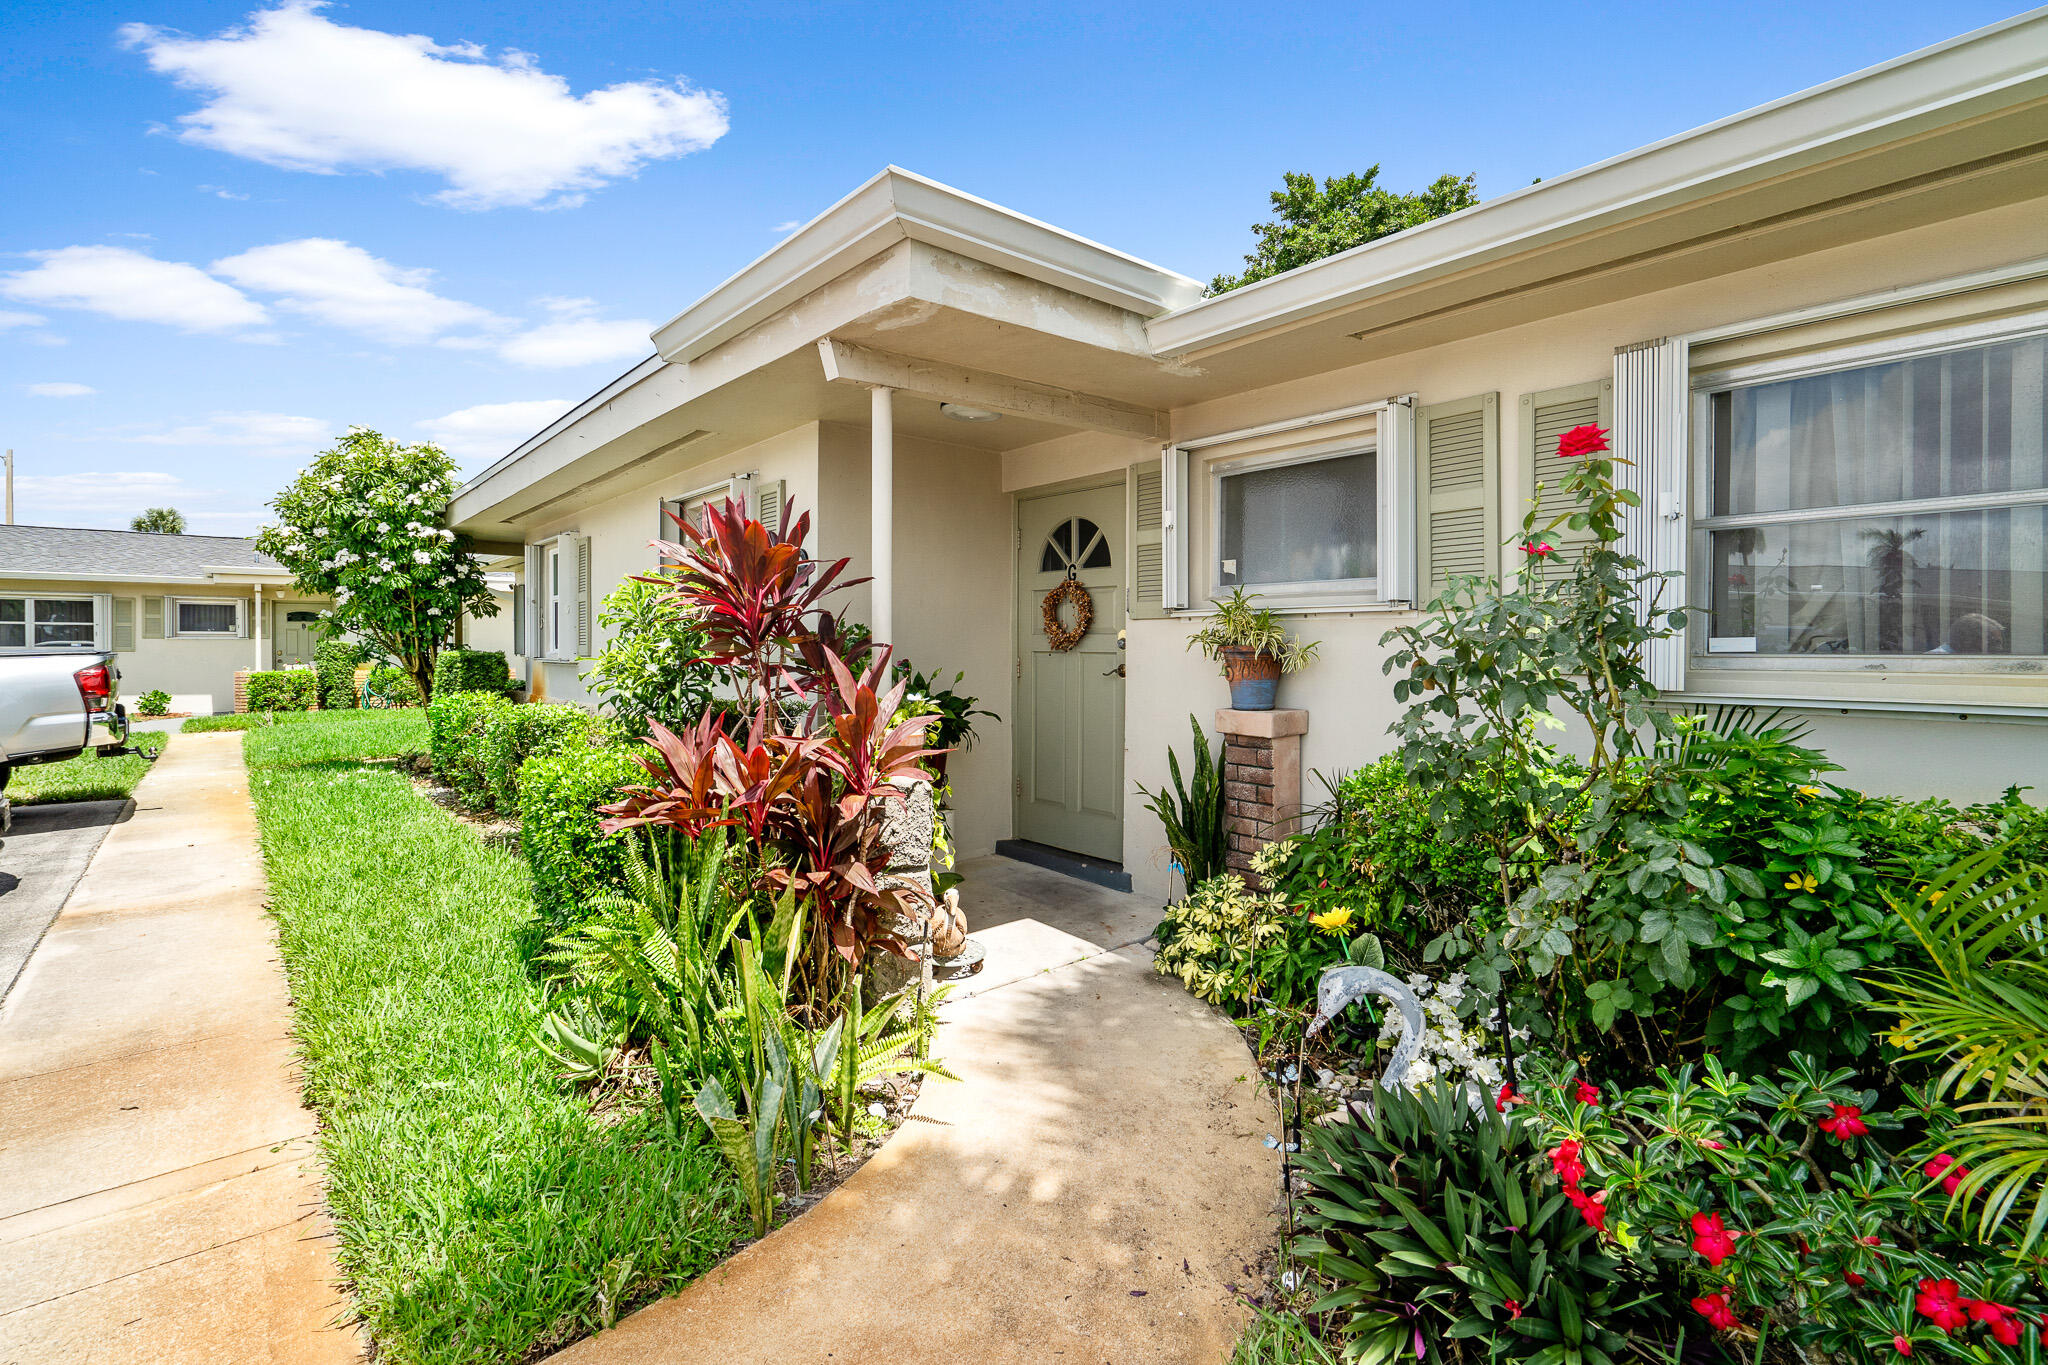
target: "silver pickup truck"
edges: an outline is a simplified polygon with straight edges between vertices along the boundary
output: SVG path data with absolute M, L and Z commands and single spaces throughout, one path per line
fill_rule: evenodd
M 88 750 L 124 747 L 130 734 L 126 708 L 117 701 L 119 673 L 112 653 L 65 651 L 0 655 L 0 794 L 16 767 L 62 761 Z

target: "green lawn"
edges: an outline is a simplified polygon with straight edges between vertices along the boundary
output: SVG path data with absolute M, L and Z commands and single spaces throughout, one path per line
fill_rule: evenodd
M 681 1286 L 717 1259 L 738 1234 L 735 1192 L 708 1146 L 676 1143 L 643 1118 L 608 1123 L 557 1082 L 535 1040 L 542 995 L 513 947 L 514 932 L 530 912 L 526 873 L 517 853 L 485 847 L 473 832 L 421 797 L 401 773 L 363 760 L 423 750 L 425 713 L 408 710 L 319 713 L 248 731 L 243 742 L 305 1062 L 307 1100 L 319 1111 L 340 1260 L 385 1361 L 518 1362 L 607 1325 L 623 1310 Z
M 184 733 L 196 733 L 222 731 L 242 731 L 284 724 L 297 724 L 309 722 L 323 722 L 334 717 L 353 714 L 349 712 L 255 712 L 193 717 L 185 720 L 179 729 Z
M 133 736 L 132 746 L 145 751 L 145 755 L 125 755 L 109 758 L 90 752 L 64 762 L 17 768 L 7 784 L 5 794 L 16 806 L 75 801 L 122 799 L 129 797 L 168 737 L 159 732 L 139 732 Z

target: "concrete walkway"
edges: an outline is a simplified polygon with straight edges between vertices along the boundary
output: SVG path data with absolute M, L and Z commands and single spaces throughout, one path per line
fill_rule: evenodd
M 866 1167 L 809 1212 L 673 1296 L 550 1358 L 559 1365 L 785 1361 L 891 1362 L 1222 1362 L 1244 1320 L 1225 1285 L 1249 1281 L 1247 1269 L 1272 1236 L 1278 1165 L 1261 1140 L 1278 1120 L 1253 1083 L 1253 1061 L 1233 1027 L 1152 969 L 1143 940 L 1159 917 L 1159 906 L 1021 864 L 991 859 L 970 864 L 963 897 L 990 965 L 948 1004 L 936 1051 L 965 1083 L 927 1082 L 911 1118 Z
M 0 1365 L 84 1362 L 322 1365 L 359 1359 L 355 1333 L 335 1326 L 347 1309 L 336 1287 L 314 1158 L 312 1116 L 299 1105 L 286 985 L 278 967 L 238 734 L 175 736 L 136 792 L 133 818 L 114 826 L 0 1009 Z

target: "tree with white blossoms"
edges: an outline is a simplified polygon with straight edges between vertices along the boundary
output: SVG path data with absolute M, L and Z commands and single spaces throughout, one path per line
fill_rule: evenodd
M 258 533 L 258 548 L 292 571 L 298 591 L 330 596 L 334 605 L 323 614 L 323 628 L 330 636 L 351 633 L 397 663 L 413 678 L 423 699 L 430 699 L 435 658 L 452 640 L 460 616 L 490 617 L 498 610 L 468 539 L 445 527 L 445 509 L 456 488 L 454 462 L 434 444 L 404 445 L 357 426 L 298 475 L 271 503 L 278 520 Z

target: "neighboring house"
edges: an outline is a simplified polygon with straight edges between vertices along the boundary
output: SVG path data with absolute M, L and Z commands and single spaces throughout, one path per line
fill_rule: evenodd
M 1184 647 L 1210 597 L 1246 584 L 1323 645 L 1320 661 L 1282 684 L 1282 704 L 1309 711 L 1305 765 L 1332 773 L 1385 753 L 1396 714 L 1380 639 L 1455 573 L 1518 569 L 1509 541 L 1564 428 L 1609 424 L 1644 504 L 1626 544 L 1676 580 L 1695 623 L 1652 659 L 1659 682 L 1680 700 L 1791 706 L 1858 785 L 1900 793 L 1981 797 L 2048 777 L 2048 11 L 2039 10 L 1213 299 L 1193 280 L 891 167 L 655 331 L 656 353 L 469 482 L 452 501 L 452 523 L 527 563 L 520 634 L 539 694 L 582 699 L 576 659 L 592 650 L 595 599 L 650 563 L 661 510 L 737 491 L 765 516 L 786 501 L 813 512 L 812 549 L 875 581 L 851 594 L 851 612 L 921 667 L 954 671 L 1005 719 L 953 763 L 956 841 L 971 856 L 1012 835 L 1123 863 L 1147 893 L 1170 889 L 1160 832 L 1131 797 L 1227 698 L 1221 677 Z M 1094 628 L 1071 653 L 1050 650 L 1040 599 L 1070 574 L 1093 595 Z
M 0 525 L 0 652 L 23 649 L 114 650 L 121 675 L 121 693 L 127 701 L 156 688 L 172 694 L 172 710 L 208 714 L 233 708 L 236 671 L 311 663 L 322 599 L 307 599 L 291 590 L 291 574 L 256 549 L 253 538 L 166 534 L 24 525 Z

